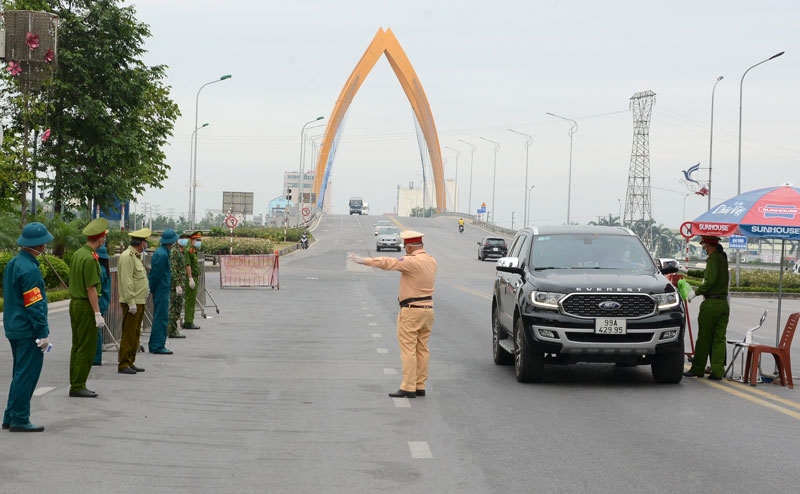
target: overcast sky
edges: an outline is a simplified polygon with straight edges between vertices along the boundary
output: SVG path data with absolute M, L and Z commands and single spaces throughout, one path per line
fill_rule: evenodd
M 576 120 L 579 128 L 573 139 L 571 222 L 583 223 L 618 212 L 624 206 L 633 139 L 633 124 L 628 102 L 633 94 L 650 89 L 657 94 L 650 127 L 650 156 L 653 217 L 665 226 L 676 229 L 685 217 L 691 219 L 706 211 L 707 199 L 687 192 L 681 171 L 699 162 L 708 167 L 712 88 L 718 76 L 724 76 L 715 92 L 712 203 L 721 202 L 737 193 L 737 171 L 740 79 L 747 68 L 783 50 L 786 54 L 751 70 L 744 79 L 743 95 L 741 187 L 743 191 L 790 182 L 800 185 L 800 35 L 797 30 L 800 3 L 792 1 L 525 1 L 353 1 L 135 0 L 138 19 L 152 28 L 145 63 L 167 65 L 168 83 L 182 113 L 166 153 L 172 169 L 163 189 L 150 190 L 138 200 L 157 205 L 161 214 L 185 215 L 189 204 L 190 137 L 194 128 L 196 91 L 205 83 L 230 73 L 233 78 L 205 87 L 200 94 L 198 120 L 210 126 L 199 131 L 197 213 L 221 208 L 222 191 L 253 191 L 256 213 L 266 212 L 268 201 L 282 194 L 282 172 L 299 169 L 301 126 L 319 115 L 329 117 L 344 83 L 380 27 L 392 29 L 414 67 L 430 102 L 446 163 L 446 178 L 456 177 L 456 153 L 443 147 L 457 148 L 460 211 L 492 203 L 493 146 L 478 137 L 498 141 L 495 202 L 497 224 L 519 228 L 524 215 L 525 141 L 508 128 L 534 135 L 529 157 L 529 184 L 534 186 L 531 204 L 532 224 L 558 224 L 566 222 L 569 154 L 568 122 L 544 114 L 550 112 Z M 372 214 L 393 213 L 397 186 L 422 182 L 420 161 L 411 107 L 387 61 L 383 57 L 370 74 L 352 103 L 332 172 L 334 213 L 345 213 L 349 196 L 362 195 L 370 204 Z M 459 139 L 476 144 L 469 205 L 470 151 Z M 694 175 L 706 179 L 707 170 Z

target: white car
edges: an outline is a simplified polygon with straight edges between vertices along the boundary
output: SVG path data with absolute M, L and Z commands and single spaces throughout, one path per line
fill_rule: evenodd
M 375 224 L 374 229 L 374 235 L 377 236 L 379 232 L 382 228 L 387 227 L 393 226 L 391 222 L 386 220 L 380 220 Z
M 380 251 L 384 249 L 391 249 L 400 252 L 403 246 L 403 242 L 400 237 L 400 232 L 398 228 L 393 226 L 382 227 L 378 234 L 376 240 L 376 251 Z

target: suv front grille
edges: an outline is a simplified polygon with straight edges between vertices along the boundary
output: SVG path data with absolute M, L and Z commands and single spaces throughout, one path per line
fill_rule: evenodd
M 581 318 L 616 317 L 629 319 L 642 318 L 654 315 L 657 308 L 656 301 L 648 295 L 640 294 L 597 293 L 589 294 L 579 294 L 569 294 L 561 303 L 562 311 L 565 315 Z M 605 310 L 600 308 L 600 304 L 604 302 L 617 302 L 621 308 L 614 310 Z

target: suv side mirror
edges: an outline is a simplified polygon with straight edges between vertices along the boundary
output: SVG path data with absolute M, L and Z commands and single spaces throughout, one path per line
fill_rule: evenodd
M 479 241 L 478 240 L 477 245 L 481 246 L 483 244 Z

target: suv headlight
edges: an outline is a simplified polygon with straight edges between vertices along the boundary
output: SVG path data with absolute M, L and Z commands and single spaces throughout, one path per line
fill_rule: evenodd
M 564 293 L 534 291 L 531 294 L 531 300 L 534 306 L 550 309 L 558 310 L 558 303 L 560 299 L 564 297 Z
M 679 302 L 679 298 L 677 292 L 668 292 L 670 293 L 656 294 L 651 296 L 657 301 L 659 310 L 665 310 L 677 306 Z

